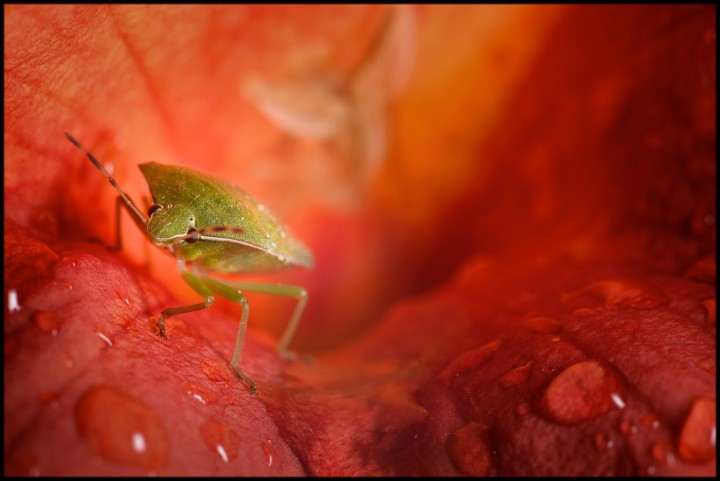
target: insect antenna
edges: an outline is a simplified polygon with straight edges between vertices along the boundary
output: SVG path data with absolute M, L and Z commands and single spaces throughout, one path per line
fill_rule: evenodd
M 120 188 L 116 181 L 99 162 L 92 153 L 87 150 L 84 146 L 69 133 L 65 132 L 65 134 L 69 141 L 79 149 L 85 153 L 90 160 L 108 179 L 113 187 L 118 191 L 122 199 L 138 220 L 142 221 L 145 225 L 149 222 L 144 215 L 137 207 L 127 194 Z

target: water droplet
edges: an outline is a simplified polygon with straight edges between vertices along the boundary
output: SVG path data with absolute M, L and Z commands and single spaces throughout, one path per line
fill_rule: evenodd
M 227 384 L 232 378 L 227 365 L 223 363 L 221 364 L 215 361 L 203 360 L 201 363 L 201 369 L 208 379 L 213 382 L 221 382 L 227 385 Z
M 675 463 L 675 458 L 671 448 L 666 442 L 662 441 L 658 441 L 653 444 L 651 449 L 651 453 L 653 458 L 656 462 L 662 466 L 673 466 Z
M 615 444 L 613 440 L 608 438 L 605 433 L 598 432 L 595 437 L 595 445 L 597 449 L 601 452 L 606 452 L 614 448 L 614 444 Z
M 72 284 L 68 282 L 64 281 L 61 284 L 63 287 L 69 290 L 72 290 L 73 288 Z
M 622 399 L 624 392 L 620 381 L 614 373 L 597 361 L 590 360 L 581 362 L 569 367 L 556 376 L 547 387 L 540 402 L 541 411 L 554 421 L 565 424 L 574 424 L 586 421 L 617 407 L 616 399 Z
M 562 326 L 560 322 L 553 318 L 549 317 L 535 317 L 525 321 L 523 324 L 527 329 L 533 332 L 540 333 L 544 333 L 549 334 L 558 332 Z
M 267 460 L 268 466 L 269 467 L 271 467 L 273 463 L 274 451 L 272 445 L 272 441 L 269 439 L 262 443 L 262 450 Z
M 234 460 L 237 456 L 239 445 L 239 436 L 232 430 L 223 424 L 214 421 L 210 421 L 202 424 L 199 429 L 202 438 L 210 451 L 216 454 L 226 463 Z
M 62 322 L 62 318 L 52 312 L 39 310 L 33 313 L 32 318 L 33 323 L 43 332 L 56 336 L 58 333 Z
M 658 420 L 657 416 L 652 413 L 651 413 L 647 415 L 640 421 L 642 425 L 648 428 L 654 429 L 658 429 L 660 425 L 659 418 Z
M 60 404 L 58 398 L 58 394 L 55 392 L 44 392 L 39 395 L 40 401 L 45 405 L 51 407 L 49 408 L 55 409 L 59 408 Z
M 716 373 L 716 360 L 711 358 L 707 359 L 705 359 L 698 362 L 698 367 L 710 373 L 714 376 Z
M 270 233 L 265 233 L 265 236 L 268 240 L 271 236 L 270 235 Z
M 76 257 L 67 254 L 63 254 L 60 259 L 60 264 L 64 266 L 69 266 L 76 267 L 78 262 Z
M 522 403 L 516 407 L 515 411 L 518 415 L 523 416 L 527 415 L 531 410 L 531 408 L 530 404 L 526 403 Z
M 78 430 L 91 451 L 111 463 L 140 466 L 148 470 L 155 470 L 167 464 L 169 449 L 169 439 L 161 417 L 151 408 L 141 401 L 110 387 L 94 386 L 85 391 L 75 407 L 75 419 Z
M 21 307 L 19 303 L 17 291 L 16 289 L 8 289 L 8 309 L 9 313 L 20 311 Z
M 66 369 L 70 369 L 74 367 L 74 362 L 66 352 L 62 352 L 61 356 L 64 362 L 64 367 L 65 365 Z
M 705 309 L 706 315 L 706 322 L 709 328 L 715 327 L 716 323 L 716 299 L 715 297 L 702 301 L 703 308 Z
M 499 382 L 500 386 L 506 389 L 519 384 L 526 382 L 528 378 L 532 362 L 529 362 L 521 366 L 511 370 L 502 377 Z
M 190 396 L 194 399 L 201 404 L 212 404 L 216 402 L 215 396 L 195 383 L 193 382 L 187 382 L 184 387 L 186 394 Z
M 614 392 L 610 394 L 611 399 L 616 406 L 620 409 L 624 409 L 625 405 L 625 403 L 621 396 L 617 393 Z
M 127 306 L 131 306 L 131 302 L 128 296 L 125 294 L 119 291 L 116 291 L 116 293 L 119 297 Z
M 709 461 L 715 457 L 716 441 L 716 400 L 704 397 L 695 399 L 692 405 L 689 413 L 683 425 L 678 443 L 678 451 L 681 457 L 685 460 L 692 463 L 699 463 Z
M 477 369 L 488 361 L 494 354 L 501 345 L 501 340 L 495 340 L 476 349 L 469 351 L 463 353 L 454 359 L 436 378 L 441 384 L 447 385 L 452 379 L 461 375 L 468 371 Z
M 112 341 L 106 336 L 102 333 L 100 332 L 95 332 L 95 334 L 109 346 L 112 347 L 113 345 Z
M 637 425 L 633 422 L 626 419 L 622 419 L 620 426 L 620 431 L 623 435 L 628 436 L 632 435 L 637 434 L 639 430 Z
M 627 308 L 644 309 L 650 309 L 658 307 L 666 303 L 666 298 L 659 290 L 648 285 L 639 282 L 614 279 L 616 280 L 605 280 L 592 283 L 587 286 L 576 291 L 563 296 L 562 301 L 566 302 L 585 295 L 589 295 L 603 299 L 605 309 Z
M 468 476 L 484 476 L 494 474 L 494 468 L 487 426 L 481 423 L 473 422 L 460 428 L 448 437 L 445 447 L 447 453 L 457 470 L 461 473 Z

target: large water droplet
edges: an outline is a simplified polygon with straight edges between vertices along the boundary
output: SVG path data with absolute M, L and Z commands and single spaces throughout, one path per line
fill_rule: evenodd
M 463 353 L 454 359 L 436 378 L 441 384 L 447 385 L 454 378 L 468 371 L 477 369 L 489 360 L 501 345 L 501 340 L 495 340 L 476 349 L 469 351 Z
M 33 323 L 43 332 L 56 336 L 58 333 L 62 322 L 62 318 L 53 312 L 38 310 L 33 313 L 32 318 Z
M 472 422 L 462 427 L 449 436 L 445 445 L 447 453 L 457 470 L 461 473 L 468 476 L 485 476 L 493 474 L 495 470 L 492 457 L 492 450 L 489 443 L 488 427 L 482 423 Z
M 210 421 L 202 424 L 199 429 L 202 437 L 206 445 L 210 451 L 218 455 L 223 462 L 228 463 L 237 457 L 239 445 L 239 436 L 232 430 L 223 424 L 214 421 Z
M 687 461 L 694 463 L 699 463 L 711 460 L 715 457 L 716 441 L 716 400 L 704 397 L 695 399 L 682 428 L 678 444 L 678 451 L 681 457 Z
M 620 408 L 619 401 L 623 399 L 624 390 L 620 381 L 614 373 L 596 361 L 591 360 L 578 363 L 566 369 L 553 379 L 546 389 L 540 403 L 541 411 L 554 421 L 565 424 L 574 424 L 586 421 L 615 408 Z
M 110 387 L 95 386 L 90 388 L 82 395 L 75 408 L 75 418 L 78 430 L 91 451 L 111 463 L 140 466 L 148 470 L 156 470 L 168 464 L 169 442 L 167 433 L 161 418 L 154 410 L 141 401 Z

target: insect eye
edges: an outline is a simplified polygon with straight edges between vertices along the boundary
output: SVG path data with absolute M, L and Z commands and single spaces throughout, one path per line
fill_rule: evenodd
M 193 227 L 190 227 L 187 232 L 185 240 L 185 242 L 190 243 L 194 243 L 200 240 L 200 234 L 199 234 L 197 229 Z
M 156 211 L 162 209 L 162 205 L 155 203 L 154 203 L 150 205 L 148 209 L 148 216 L 152 216 Z

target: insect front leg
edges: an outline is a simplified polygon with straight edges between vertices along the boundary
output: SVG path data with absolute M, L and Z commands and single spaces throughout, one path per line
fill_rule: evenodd
M 240 369 L 239 364 L 249 316 L 249 304 L 245 295 L 239 290 L 215 279 L 205 277 L 204 281 L 210 288 L 213 292 L 230 301 L 241 305 L 242 309 L 240 324 L 238 330 L 233 354 L 230 361 L 230 365 L 236 373 L 246 384 L 249 388 L 251 394 L 255 394 L 257 390 L 255 382 L 251 379 Z
M 170 308 L 164 309 L 161 313 L 160 317 L 156 324 L 159 330 L 158 336 L 167 339 L 164 324 L 166 319 L 173 316 L 181 314 L 200 310 L 208 308 L 213 304 L 215 299 L 212 292 L 206 284 L 197 276 L 188 271 L 181 261 L 178 263 L 181 276 L 190 287 L 206 299 L 203 302 L 195 304 Z
M 286 359 L 293 359 L 297 356 L 289 351 L 288 347 L 294 335 L 297 328 L 308 299 L 307 291 L 303 287 L 289 285 L 241 282 L 231 281 L 228 284 L 241 290 L 263 294 L 295 298 L 298 301 L 288 324 L 278 344 L 278 351 L 281 356 Z

